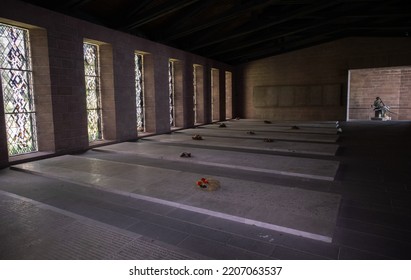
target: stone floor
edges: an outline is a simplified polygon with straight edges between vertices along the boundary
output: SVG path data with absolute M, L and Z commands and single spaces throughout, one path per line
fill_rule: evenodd
M 411 239 L 410 152 L 411 122 L 351 122 L 342 124 L 342 135 L 333 134 L 336 130 L 333 122 L 296 123 L 292 122 L 268 124 L 258 120 L 227 121 L 224 129 L 215 124 L 141 139 L 137 141 L 102 147 L 80 155 L 71 155 L 18 165 L 0 171 L 0 259 L 251 259 L 410 259 Z M 278 161 L 293 169 L 299 164 L 310 167 L 304 172 L 314 175 L 325 166 L 334 166 L 328 179 L 277 172 L 282 166 Z M 222 189 L 214 193 L 205 193 L 189 185 L 202 175 L 217 178 L 222 184 Z M 201 131 L 204 141 L 186 140 Z M 260 133 L 277 141 L 263 144 Z M 192 152 L 193 158 L 179 158 L 181 151 Z M 202 164 L 195 159 L 199 155 L 210 164 Z M 281 138 L 283 150 L 269 147 L 278 144 Z M 322 145 L 326 153 L 309 152 L 321 150 Z M 329 236 L 327 240 L 312 237 Z M 171 187 L 169 181 L 179 183 Z M 298 143 L 298 148 L 288 148 Z M 247 134 L 251 129 L 255 134 Z

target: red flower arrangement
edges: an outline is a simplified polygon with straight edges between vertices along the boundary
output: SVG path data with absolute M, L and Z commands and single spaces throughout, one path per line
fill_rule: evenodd
M 210 191 L 214 191 L 220 188 L 220 182 L 217 180 L 212 178 L 206 179 L 207 178 L 202 178 L 196 182 L 197 188 L 198 186 L 201 190 Z
M 206 188 L 208 187 L 208 183 L 209 183 L 207 179 L 205 178 L 201 178 L 201 179 L 197 181 L 197 186 L 199 186 L 201 188 Z

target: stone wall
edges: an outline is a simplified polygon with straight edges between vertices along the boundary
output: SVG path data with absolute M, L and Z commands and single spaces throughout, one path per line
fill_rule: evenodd
M 99 45 L 101 60 L 101 84 L 102 96 L 104 141 L 97 144 L 106 144 L 112 142 L 132 140 L 138 138 L 136 122 L 134 55 L 136 51 L 144 53 L 145 59 L 145 84 L 147 129 L 153 133 L 165 133 L 170 131 L 168 99 L 168 62 L 171 57 L 179 62 L 178 93 L 178 126 L 190 127 L 193 125 L 193 83 L 192 78 L 193 64 L 201 65 L 204 72 L 202 91 L 203 99 L 200 112 L 202 121 L 207 122 L 211 119 L 211 89 L 209 85 L 211 68 L 218 68 L 220 72 L 233 71 L 231 66 L 144 39 L 97 25 L 15 0 L 3 0 L 0 11 L 0 22 L 29 29 L 32 42 L 33 68 L 36 103 L 40 120 L 39 135 L 39 151 L 54 155 L 84 151 L 93 146 L 88 142 L 83 53 L 83 42 L 91 42 Z M 4 118 L 3 110 L 0 110 L 0 167 L 8 166 L 10 162 L 17 162 L 16 157 L 8 158 Z M 36 158 L 35 153 L 24 158 Z M 2 93 L 0 95 L 0 102 L 3 103 Z M 219 88 L 225 88 L 224 82 Z M 223 113 L 220 118 L 225 118 Z M 219 108 L 224 112 L 225 108 Z
M 411 40 L 407 38 L 347 38 L 316 46 L 243 64 L 236 69 L 236 77 L 241 77 L 241 81 L 236 80 L 237 92 L 239 100 L 237 109 L 242 118 L 254 118 L 280 120 L 341 120 L 346 119 L 348 79 L 348 70 L 355 69 L 411 65 Z M 266 88 L 266 93 L 257 93 L 262 88 Z M 308 94 L 309 90 L 314 92 Z
M 257 117 L 267 119 L 282 119 L 282 115 L 292 113 L 295 119 L 324 119 L 330 112 L 330 107 L 337 112 L 343 107 L 342 99 L 342 84 L 331 84 L 329 85 L 320 85 L 278 86 L 258 86 L 253 88 L 253 96 L 252 103 Z

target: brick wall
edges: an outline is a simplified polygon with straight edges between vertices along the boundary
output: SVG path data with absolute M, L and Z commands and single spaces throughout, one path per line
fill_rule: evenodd
M 411 68 L 406 68 L 401 70 L 401 78 L 399 105 L 400 107 L 398 119 L 403 120 L 411 120 Z
M 243 64 L 236 69 L 237 73 L 236 77 L 242 77 L 237 86 L 237 93 L 240 99 L 236 109 L 242 117 L 281 120 L 340 120 L 346 118 L 347 91 L 348 85 L 348 70 L 354 69 L 384 67 L 406 65 L 411 65 L 411 40 L 407 38 L 348 38 L 272 57 Z M 291 91 L 293 96 L 289 96 L 289 107 L 286 103 L 262 107 L 255 104 L 255 90 L 259 87 L 278 87 L 299 88 L 303 91 L 308 91 L 310 87 L 318 88 L 322 86 L 321 97 L 311 97 L 321 102 L 312 104 L 305 93 L 299 95 L 298 90 Z M 336 104 L 336 93 L 333 88 L 326 88 L 327 85 L 341 85 L 340 100 Z M 270 100 L 259 100 L 261 104 Z M 285 93 L 281 98 L 286 99 Z M 267 94 L 265 98 L 272 98 Z
M 380 97 L 387 106 L 390 106 L 391 116 L 392 120 L 411 120 L 410 108 L 411 102 L 411 67 L 390 67 L 388 68 L 379 68 L 350 70 L 350 76 L 349 111 L 349 119 L 369 119 L 375 115 L 371 107 L 376 97 Z

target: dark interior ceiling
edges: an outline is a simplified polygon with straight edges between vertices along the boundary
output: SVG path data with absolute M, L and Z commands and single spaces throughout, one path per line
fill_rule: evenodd
M 408 8 L 410 0 L 389 1 L 373 0 L 327 0 L 323 1 L 303 0 L 155 0 L 76 0 L 58 1 L 24 0 L 30 3 L 101 25 L 135 35 L 170 46 L 233 65 L 283 53 L 347 37 L 357 36 L 368 37 L 408 37 L 411 32 L 411 9 Z

